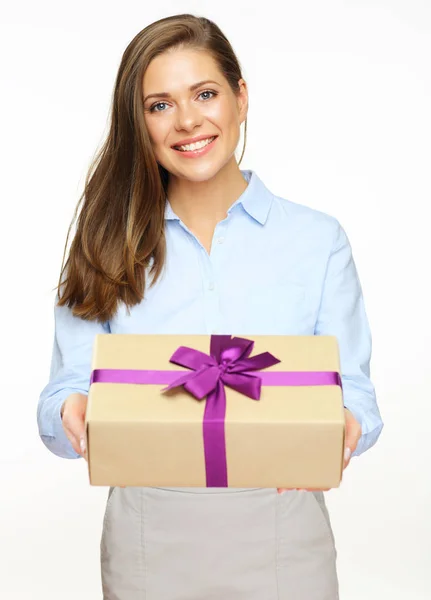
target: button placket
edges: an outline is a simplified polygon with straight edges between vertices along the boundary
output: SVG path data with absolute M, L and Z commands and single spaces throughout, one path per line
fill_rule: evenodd
M 207 253 L 202 253 L 201 258 L 204 266 L 203 271 L 204 275 L 203 288 L 203 293 L 204 311 L 206 326 L 208 334 L 215 334 L 220 333 L 223 326 L 220 309 L 219 283 L 218 279 L 221 275 L 218 267 L 222 262 L 222 254 L 224 250 L 223 245 L 226 240 L 226 236 L 227 218 L 217 224 L 214 231 L 210 255 Z
M 219 296 L 214 282 L 212 279 L 207 283 L 204 296 L 205 308 L 205 319 L 207 324 L 207 328 L 210 333 L 217 329 L 219 320 Z
M 220 330 L 221 318 L 219 304 L 219 297 L 217 288 L 216 273 L 215 273 L 212 252 L 210 256 L 196 236 L 179 220 L 179 224 L 189 236 L 198 252 L 198 262 L 200 266 L 200 270 L 202 281 L 202 292 L 203 314 L 207 332 L 209 334 L 217 334 Z M 216 231 L 214 234 L 214 242 L 219 238 L 215 236 Z

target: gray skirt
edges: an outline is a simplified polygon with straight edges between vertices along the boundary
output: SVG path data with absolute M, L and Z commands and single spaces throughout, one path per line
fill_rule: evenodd
M 322 492 L 289 491 L 278 495 L 276 489 L 194 488 L 115 487 L 110 489 L 104 518 L 101 545 L 101 574 L 104 600 L 339 600 L 334 537 Z

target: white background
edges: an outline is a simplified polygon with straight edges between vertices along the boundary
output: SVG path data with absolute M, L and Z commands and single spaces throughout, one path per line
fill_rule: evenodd
M 385 426 L 377 446 L 351 462 L 341 488 L 326 494 L 337 542 L 341 600 L 377 600 L 382 598 L 420 600 L 431 597 L 431 490 L 429 428 L 431 413 L 430 237 L 431 79 L 431 6 L 428 0 L 227 1 L 104 2 L 97 0 L 69 3 L 40 1 L 9 4 L 0 25 L 2 214 L 1 228 L 2 378 L 0 505 L 0 596 L 9 600 L 93 600 L 101 598 L 99 546 L 107 489 L 89 487 L 85 461 L 62 460 L 48 451 L 37 436 L 36 409 L 39 394 L 47 382 L 53 337 L 53 301 L 68 227 L 83 186 L 86 169 L 105 133 L 112 90 L 121 55 L 129 41 L 150 22 L 170 14 L 188 12 L 214 19 L 231 41 L 243 67 L 250 94 L 248 146 L 240 168 L 254 168 L 273 193 L 332 214 L 343 224 L 351 241 L 363 289 L 373 337 L 372 373 Z

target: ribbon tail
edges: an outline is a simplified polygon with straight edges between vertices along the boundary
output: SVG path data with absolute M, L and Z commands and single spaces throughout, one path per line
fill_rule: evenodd
M 207 397 L 203 421 L 203 432 L 207 487 L 228 487 L 225 429 L 226 397 L 223 383 L 219 380 L 214 391 L 210 392 Z
M 183 375 L 181 375 L 170 383 L 169 385 L 161 389 L 162 392 L 169 391 L 177 387 L 185 385 L 195 376 L 195 371 L 190 371 L 192 372 L 187 372 Z

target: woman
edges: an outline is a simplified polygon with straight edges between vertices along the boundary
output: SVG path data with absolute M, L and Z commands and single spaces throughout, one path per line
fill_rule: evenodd
M 69 256 L 60 276 L 61 297 L 55 308 L 55 337 L 50 378 L 38 402 L 39 433 L 50 451 L 65 458 L 85 457 L 83 424 L 90 376 L 92 345 L 96 333 L 249 334 L 337 335 L 340 347 L 345 401 L 347 464 L 351 453 L 359 455 L 375 443 L 383 427 L 369 375 L 370 335 L 360 286 L 346 234 L 335 218 L 273 195 L 254 171 L 240 170 L 235 158 L 242 123 L 247 124 L 248 92 L 237 58 L 220 29 L 211 21 L 190 15 L 178 15 L 155 22 L 134 37 L 123 55 L 115 87 L 111 131 L 85 187 L 83 204 Z M 214 488 L 110 488 L 101 541 L 102 584 L 105 600 L 287 600 L 335 600 L 338 596 L 335 545 L 322 491 Z

